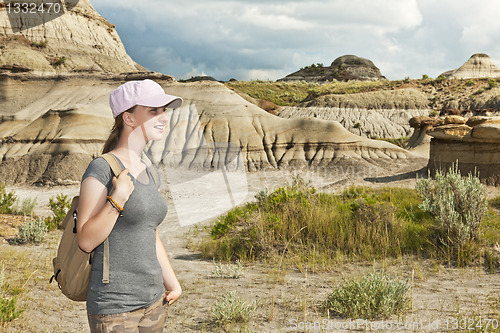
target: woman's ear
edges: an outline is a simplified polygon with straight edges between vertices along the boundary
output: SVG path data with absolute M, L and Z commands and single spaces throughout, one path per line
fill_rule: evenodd
M 123 116 L 123 120 L 124 124 L 132 128 L 133 130 L 135 127 L 134 122 L 134 118 L 133 113 L 128 112 L 124 112 L 122 118 Z

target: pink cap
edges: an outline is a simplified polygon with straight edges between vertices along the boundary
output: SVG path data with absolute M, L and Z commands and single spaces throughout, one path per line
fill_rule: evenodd
M 136 105 L 139 105 L 149 107 L 160 107 L 165 106 L 171 108 L 179 108 L 182 104 L 182 98 L 166 94 L 161 86 L 157 83 L 149 79 L 146 79 L 141 81 L 129 81 L 120 86 L 111 93 L 110 98 L 110 106 L 112 110 L 113 116 L 115 118 L 122 113 Z

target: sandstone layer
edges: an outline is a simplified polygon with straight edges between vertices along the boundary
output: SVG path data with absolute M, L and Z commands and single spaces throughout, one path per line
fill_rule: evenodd
M 370 138 L 398 138 L 412 135 L 413 131 L 408 121 L 413 117 L 429 115 L 428 101 L 425 95 L 416 89 L 401 89 L 397 90 L 360 93 L 346 95 L 342 94 L 333 94 L 320 96 L 310 101 L 305 102 L 293 107 L 284 107 L 279 116 L 283 118 L 313 118 L 339 121 L 341 125 L 354 134 Z
M 443 76 L 449 78 L 458 78 L 462 79 L 481 78 L 489 77 L 494 78 L 500 77 L 500 69 L 496 66 L 488 55 L 483 53 L 479 53 L 471 56 L 462 66 L 457 69 L 452 70 L 442 73 Z
M 421 136 L 426 134 L 432 137 L 430 144 L 430 153 L 428 167 L 431 172 L 438 170 L 447 171 L 453 163 L 457 163 L 462 174 L 466 175 L 477 171 L 481 180 L 490 185 L 500 185 L 500 117 L 484 117 L 476 116 L 468 118 L 453 116 L 442 118 L 420 117 L 412 118 L 412 126 L 416 128 L 416 132 Z
M 143 67 L 134 62 L 127 53 L 116 31 L 115 26 L 107 21 L 96 12 L 88 0 L 63 0 L 62 15 L 49 16 L 40 14 L 9 14 L 6 6 L 0 6 L 0 24 L 2 31 L 0 35 L 0 69 L 6 71 L 21 72 L 30 71 L 41 74 L 45 74 L 74 71 L 119 73 L 145 71 Z M 29 3 L 42 3 L 42 0 L 36 0 Z
M 161 74 L 111 75 L 58 75 L 51 77 L 39 77 L 28 74 L 4 74 L 0 79 L 0 86 L 6 97 L 0 101 L 0 106 L 2 121 L 0 125 L 0 182 L 55 185 L 77 183 L 87 164 L 92 158 L 98 155 L 112 123 L 108 102 L 109 93 L 120 84 L 131 79 L 153 78 L 165 88 L 167 92 L 184 98 L 185 105 L 171 113 L 171 130 L 162 142 L 156 142 L 150 148 L 155 162 L 171 163 L 196 168 L 219 168 L 229 164 L 235 157 L 249 171 L 268 168 L 315 167 L 335 168 L 347 165 L 359 168 L 390 168 L 401 163 L 407 164 L 414 156 L 407 151 L 389 143 L 364 138 L 348 132 L 338 122 L 315 119 L 285 119 L 274 116 L 248 102 L 221 84 L 214 82 L 178 83 L 170 77 Z

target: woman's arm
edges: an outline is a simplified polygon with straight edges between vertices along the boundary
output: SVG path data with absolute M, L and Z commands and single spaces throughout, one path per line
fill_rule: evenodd
M 166 299 L 170 305 L 177 300 L 181 296 L 182 290 L 181 286 L 175 274 L 168 258 L 168 256 L 161 241 L 159 237 L 158 228 L 156 230 L 156 251 L 158 260 L 162 269 L 163 278 L 163 282 L 166 289 Z
M 78 210 L 77 228 L 78 238 L 78 243 L 81 249 L 86 252 L 91 252 L 107 238 L 111 232 L 120 213 L 107 201 L 107 189 L 100 181 L 93 177 L 88 177 L 81 183 Z M 118 177 L 113 177 L 113 191 L 110 196 L 123 208 L 134 188 L 133 184 L 128 174 L 128 169 L 124 169 Z

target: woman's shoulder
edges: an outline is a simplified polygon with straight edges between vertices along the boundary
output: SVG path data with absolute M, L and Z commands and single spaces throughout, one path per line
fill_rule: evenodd
M 94 158 L 89 164 L 87 169 L 108 171 L 111 171 L 111 168 L 107 162 L 102 156 L 97 156 L 99 157 Z
M 107 162 L 103 157 L 99 156 L 99 157 L 93 159 L 89 164 L 82 178 L 82 181 L 88 177 L 92 177 L 96 178 L 106 186 L 111 180 L 113 176 L 112 171 L 110 166 Z

